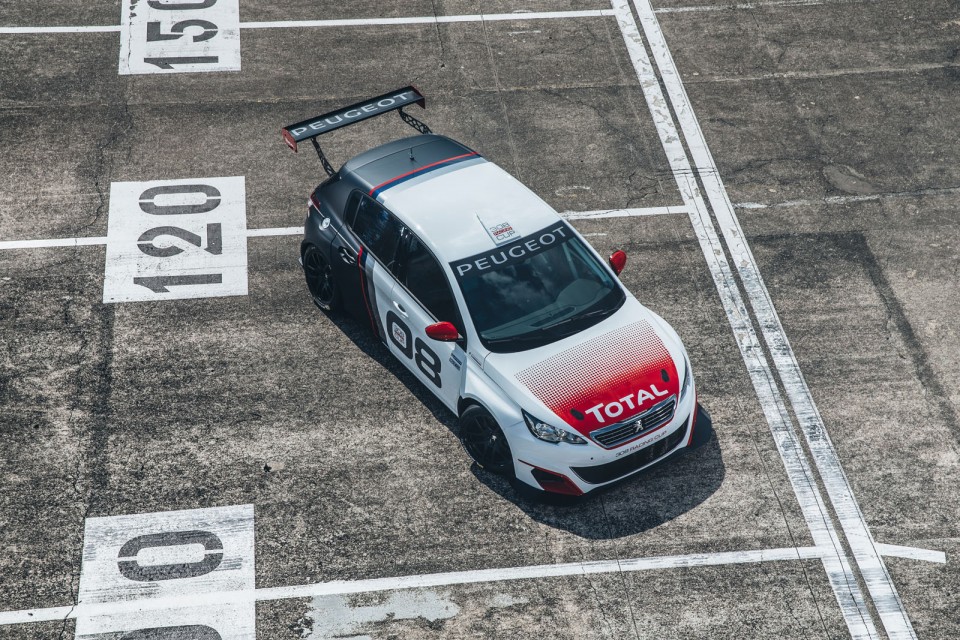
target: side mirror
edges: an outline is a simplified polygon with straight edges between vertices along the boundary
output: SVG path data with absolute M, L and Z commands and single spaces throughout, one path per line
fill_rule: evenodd
M 454 342 L 458 340 L 460 336 L 456 327 L 450 322 L 443 321 L 427 326 L 425 330 L 427 336 L 434 340 L 442 342 Z
M 625 252 L 621 250 L 617 250 L 609 257 L 609 263 L 614 272 L 618 275 L 622 272 L 625 267 L 627 259 L 627 256 Z

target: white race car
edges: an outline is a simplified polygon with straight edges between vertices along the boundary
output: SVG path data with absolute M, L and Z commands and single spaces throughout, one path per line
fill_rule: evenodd
M 282 129 L 284 139 L 295 151 L 299 142 L 310 139 L 330 176 L 311 193 L 300 258 L 314 304 L 327 311 L 343 310 L 366 322 L 392 353 L 458 417 L 461 443 L 478 465 L 548 492 L 577 496 L 625 478 L 691 445 L 697 413 L 697 396 L 688 356 L 678 335 L 664 320 L 640 304 L 618 279 L 627 257 L 619 250 L 606 261 L 556 211 L 504 170 L 458 142 L 435 134 L 402 109 L 411 104 L 424 105 L 424 98 L 414 87 L 407 87 Z M 422 133 L 362 152 L 334 172 L 316 140 L 320 134 L 394 110 Z

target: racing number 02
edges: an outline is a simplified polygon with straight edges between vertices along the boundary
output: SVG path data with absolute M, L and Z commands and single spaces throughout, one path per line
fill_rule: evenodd
M 442 388 L 441 369 L 442 365 L 438 354 L 418 337 L 411 342 L 411 334 L 409 326 L 405 323 L 391 310 L 386 316 L 387 328 L 387 334 L 389 338 L 405 357 L 414 361 L 420 371 L 438 388 Z

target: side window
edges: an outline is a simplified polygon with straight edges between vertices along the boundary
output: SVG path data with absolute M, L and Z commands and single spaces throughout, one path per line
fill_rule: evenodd
M 404 277 L 404 285 L 437 320 L 452 322 L 463 333 L 461 318 L 446 275 L 438 262 L 417 237 L 411 234 L 406 254 Z
M 401 231 L 401 226 L 397 219 L 378 203 L 370 198 L 363 196 L 360 200 L 354 217 L 350 224 L 354 232 L 358 237 L 381 262 L 392 270 L 394 268 Z

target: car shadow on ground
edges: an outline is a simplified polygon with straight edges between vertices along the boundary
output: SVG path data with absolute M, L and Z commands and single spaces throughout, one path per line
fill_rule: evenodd
M 436 420 L 456 434 L 457 417 L 406 368 L 372 332 L 369 323 L 362 323 L 341 312 L 324 314 L 332 323 L 365 354 L 390 372 L 432 413 Z
M 489 473 L 473 464 L 472 470 L 477 479 L 491 490 L 510 501 L 536 521 L 590 539 L 613 539 L 633 535 L 654 528 L 695 508 L 716 492 L 722 484 L 725 472 L 720 445 L 713 432 L 712 422 L 707 411 L 701 407 L 692 445 L 651 467 L 619 482 L 596 490 L 582 497 L 555 496 L 530 490 L 525 484 Z
M 530 489 L 524 483 L 491 473 L 473 463 L 471 470 L 480 483 L 524 512 L 535 521 L 589 539 L 612 539 L 628 536 L 654 528 L 698 506 L 718 490 L 726 474 L 722 454 L 708 411 L 701 406 L 698 417 L 692 446 L 646 470 L 619 482 L 577 498 L 547 494 Z M 456 416 L 422 385 L 420 381 L 396 359 L 368 327 L 343 314 L 328 314 L 328 318 L 363 352 L 393 374 L 453 435 L 457 436 L 458 424 Z

